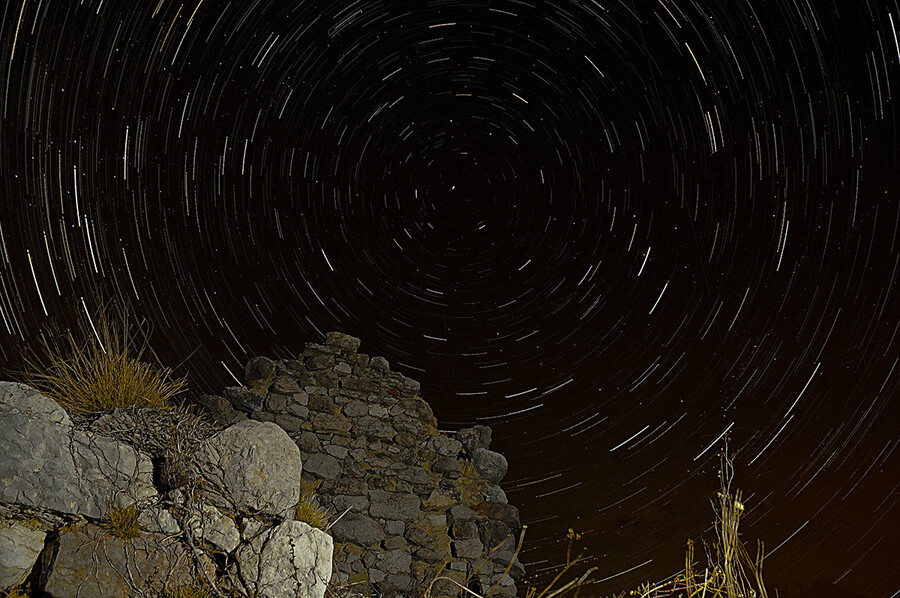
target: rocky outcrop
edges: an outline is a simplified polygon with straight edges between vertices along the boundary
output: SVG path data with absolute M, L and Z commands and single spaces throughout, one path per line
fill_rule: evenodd
M 221 396 L 203 396 L 201 402 L 223 426 L 249 420 L 272 423 L 284 430 L 298 447 L 303 463 L 303 479 L 319 482 L 316 499 L 338 519 L 329 530 L 334 538 L 334 577 L 338 584 L 353 584 L 354 591 L 366 595 L 397 596 L 422 596 L 435 577 L 449 577 L 484 595 L 515 597 L 515 582 L 525 571 L 513 554 L 521 526 L 516 508 L 509 504 L 499 484 L 508 469 L 504 456 L 490 449 L 491 429 L 480 425 L 449 435 L 439 432 L 430 406 L 419 397 L 420 383 L 390 369 L 387 359 L 359 354 L 360 339 L 330 331 L 323 344 L 308 343 L 299 358 L 279 361 L 257 356 L 248 363 L 244 374 L 245 386 L 225 389 Z M 465 594 L 452 582 L 438 581 L 430 590 L 435 596 Z
M 333 544 L 330 534 L 293 519 L 300 498 L 301 451 L 280 426 L 248 420 L 218 431 L 166 413 L 140 413 L 147 410 L 116 411 L 93 421 L 75 423 L 57 403 L 27 385 L 0 381 L 0 592 L 26 584 L 53 598 L 84 596 L 164 596 L 181 586 L 215 585 L 218 595 L 321 598 L 331 577 Z M 196 432 L 207 428 L 209 437 L 190 440 L 199 447 L 193 454 L 180 450 L 186 429 Z
M 148 499 L 158 495 L 152 480 L 153 467 L 150 459 L 127 445 L 102 436 L 95 436 L 75 428 L 67 413 L 56 403 L 28 386 L 14 383 L 1 383 L 0 389 L 0 502 L 47 509 L 61 514 L 100 518 L 113 503 L 121 506 Z

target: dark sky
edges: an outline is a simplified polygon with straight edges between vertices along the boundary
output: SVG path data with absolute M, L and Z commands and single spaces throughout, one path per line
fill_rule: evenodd
M 116 299 L 153 325 L 152 343 L 163 361 L 188 375 L 194 392 L 221 391 L 253 356 L 290 357 L 334 329 L 361 337 L 365 353 L 387 356 L 393 368 L 418 379 L 444 430 L 487 423 L 511 466 L 504 487 L 529 527 L 523 561 L 539 577 L 565 559 L 565 529 L 575 527 L 607 593 L 676 574 L 683 564 L 685 539 L 709 533 L 718 451 L 728 436 L 747 509 L 743 536 L 766 541 L 769 580 L 834 582 L 873 598 L 893 598 L 900 589 L 900 404 L 900 188 L 897 184 L 900 8 L 895 0 L 609 0 L 225 1 L 13 0 L 4 4 L 0 40 L 0 364 L 15 365 L 17 350 L 52 323 L 70 326 L 100 301 Z

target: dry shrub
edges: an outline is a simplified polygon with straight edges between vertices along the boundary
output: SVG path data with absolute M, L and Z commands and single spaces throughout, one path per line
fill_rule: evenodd
M 57 402 L 72 415 L 87 416 L 120 408 L 149 407 L 166 409 L 171 406 L 173 398 L 184 390 L 185 379 L 173 377 L 171 370 L 159 365 L 148 345 L 149 331 L 146 325 L 132 325 L 127 315 L 114 316 L 109 307 L 103 307 L 93 318 L 87 317 L 76 334 L 70 331 L 52 340 L 44 339 L 41 348 L 30 347 L 23 353 L 24 370 L 21 374 L 25 382 L 35 387 Z M 148 356 L 154 363 L 144 361 Z
M 114 506 L 110 509 L 106 517 L 101 523 L 101 527 L 110 535 L 117 538 L 128 540 L 140 537 L 142 530 L 138 521 L 140 513 L 139 508 L 135 505 L 131 505 L 126 507 Z
M 300 483 L 301 497 L 295 511 L 295 517 L 297 521 L 301 521 L 306 523 L 313 527 L 324 530 L 328 527 L 328 523 L 331 515 L 330 511 L 320 506 L 316 500 L 316 491 L 322 480 L 319 480 L 314 482 L 301 478 Z

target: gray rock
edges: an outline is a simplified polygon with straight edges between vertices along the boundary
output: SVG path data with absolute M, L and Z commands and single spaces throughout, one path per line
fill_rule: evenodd
M 251 540 L 260 534 L 266 526 L 260 521 L 252 517 L 242 518 L 240 530 L 242 540 L 246 542 Z
M 442 456 L 456 457 L 462 449 L 462 443 L 455 439 L 450 438 L 442 434 L 438 434 L 430 438 L 425 446 Z
M 75 430 L 69 417 L 58 404 L 27 385 L 0 381 L 0 467 L 0 501 L 100 519 L 112 504 L 123 506 L 158 495 L 152 481 L 153 466 L 149 456 L 139 453 L 124 443 L 102 436 Z
M 346 416 L 356 418 L 360 417 L 368 413 L 368 406 L 360 400 L 353 400 L 343 406 L 343 411 Z
M 502 454 L 482 448 L 476 448 L 472 455 L 472 459 L 477 472 L 490 482 L 496 484 L 506 475 L 508 468 L 508 462 Z
M 247 388 L 243 387 L 226 387 L 223 391 L 224 398 L 228 400 L 234 409 L 247 413 L 263 411 L 265 402 L 265 395 L 252 392 Z
M 515 540 L 508 525 L 501 521 L 491 520 L 484 520 L 479 523 L 480 531 L 480 537 L 483 543 L 489 550 L 495 548 L 499 544 L 506 543 L 501 549 L 513 549 Z
M 389 520 L 385 521 L 384 528 L 387 533 L 393 535 L 403 535 L 405 530 L 406 525 L 404 522 L 395 520 Z
M 488 426 L 481 425 L 477 425 L 472 427 L 460 429 L 456 435 L 456 439 L 460 441 L 471 456 L 477 448 L 488 449 L 491 442 L 492 432 Z
M 343 435 L 347 435 L 352 427 L 352 422 L 348 419 L 339 415 L 334 415 L 327 413 L 316 413 L 311 422 L 314 430 L 320 433 L 327 433 L 331 432 Z
M 369 489 L 366 480 L 361 477 L 346 477 L 341 479 L 335 480 L 332 484 L 333 493 L 360 496 L 368 496 Z
M 410 482 L 414 484 L 426 484 L 429 480 L 428 475 L 425 469 L 420 466 L 415 466 L 402 469 L 397 474 L 399 479 Z
M 407 377 L 398 373 L 392 377 L 400 387 L 401 390 L 410 394 L 419 392 L 421 387 L 420 383 L 416 380 Z
M 314 453 L 307 458 L 305 462 L 305 470 L 319 478 L 328 479 L 336 479 L 341 475 L 342 471 L 341 463 L 332 455 L 321 453 Z
M 0 522 L 0 591 L 9 590 L 22 584 L 31 572 L 43 548 L 46 535 L 44 531 L 26 526 L 12 520 L 11 522 Z
M 453 551 L 453 556 L 463 559 L 476 559 L 484 553 L 484 546 L 478 538 L 470 538 L 463 540 L 454 540 L 450 547 Z
M 147 532 L 171 535 L 180 533 L 181 529 L 178 522 L 168 509 L 155 506 L 141 510 L 138 518 L 138 522 L 142 529 Z
M 447 456 L 443 456 L 436 460 L 431 469 L 434 473 L 452 474 L 458 477 L 461 472 L 461 466 L 456 458 Z
M 498 550 L 490 553 L 490 560 L 500 564 L 504 567 L 508 566 L 511 561 L 514 561 L 510 570 L 510 575 L 515 579 L 520 579 L 525 573 L 525 569 L 519 560 L 515 556 L 513 551 L 502 550 Z
M 335 405 L 333 398 L 325 394 L 311 394 L 307 405 L 311 411 L 316 411 L 329 414 L 333 414 Z
M 232 425 L 247 418 L 246 414 L 239 411 L 235 411 L 230 401 L 222 396 L 202 394 L 197 401 L 198 404 L 209 412 L 216 423 L 226 426 Z
M 381 438 L 388 439 L 393 438 L 396 434 L 396 430 L 382 420 L 367 415 L 360 418 L 357 423 L 359 431 L 365 435 L 372 438 Z
M 362 513 L 367 511 L 369 504 L 368 498 L 362 496 L 336 495 L 332 500 L 332 504 L 339 514 L 348 509 Z
M 477 513 L 470 508 L 464 505 L 458 505 L 450 508 L 450 514 L 452 517 L 454 522 L 459 521 L 472 521 L 476 519 Z
M 317 371 L 332 367 L 333 363 L 333 358 L 325 355 L 318 354 L 314 354 L 307 357 L 304 361 L 307 368 L 311 371 Z
M 306 420 L 309 418 L 309 411 L 308 407 L 297 402 L 293 403 L 288 403 L 286 408 L 287 414 Z
M 402 595 L 410 595 L 413 591 L 415 587 L 415 579 L 409 575 L 405 575 L 392 573 L 385 576 L 385 581 L 393 587 Z
M 276 375 L 276 367 L 273 361 L 265 357 L 254 357 L 248 361 L 245 367 L 244 374 L 244 381 L 250 388 L 268 386 L 274 379 Z
M 350 450 L 346 447 L 332 444 L 328 444 L 323 446 L 323 450 L 327 453 L 331 455 L 340 460 L 342 460 L 346 458 Z
M 378 554 L 378 559 L 376 563 L 376 567 L 381 570 L 390 573 L 409 573 L 412 562 L 411 555 L 403 549 L 396 549 Z
M 308 431 L 302 431 L 297 441 L 298 447 L 305 453 L 314 453 L 320 451 L 321 447 L 321 441 L 315 433 Z
M 505 522 L 512 529 L 516 531 L 521 528 L 519 517 L 518 509 L 512 505 L 492 502 L 484 502 L 479 505 L 479 513 L 486 518 Z
M 381 517 L 385 519 L 413 522 L 419 518 L 421 501 L 416 495 L 397 493 L 372 488 L 369 492 L 370 504 L 370 514 L 374 517 Z
M 249 414 L 250 419 L 261 422 L 274 422 L 276 418 L 275 414 L 265 411 L 254 411 Z
M 240 534 L 233 520 L 224 515 L 214 505 L 202 504 L 188 515 L 186 522 L 186 526 L 189 532 L 193 537 L 201 540 L 219 550 L 226 553 L 232 552 L 240 542 Z
M 462 540 L 476 538 L 478 535 L 478 529 L 474 521 L 455 521 L 451 527 L 450 533 L 451 537 L 458 540 Z
M 265 402 L 265 409 L 270 412 L 278 414 L 284 413 L 286 411 L 289 397 L 287 395 L 283 394 L 270 393 Z
M 385 535 L 383 528 L 374 519 L 361 513 L 349 511 L 332 526 L 330 531 L 335 539 L 340 542 L 349 542 L 363 546 L 376 546 L 384 539 Z
M 299 448 L 281 428 L 272 423 L 264 423 L 247 420 L 224 430 L 206 441 L 198 452 L 196 459 L 197 466 L 207 484 L 211 500 L 215 505 L 230 511 L 236 510 L 243 513 L 262 513 L 279 516 L 287 515 L 300 500 L 300 489 L 297 483 L 303 467 Z
M 440 554 L 435 551 L 425 547 L 421 547 L 415 551 L 414 555 L 417 559 L 425 562 L 431 564 L 441 563 L 444 560 L 445 556 Z
M 262 598 L 280 598 L 290 596 L 300 596 L 312 598 L 323 598 L 332 573 L 333 542 L 331 536 L 303 522 L 295 521 L 287 521 L 258 536 L 237 551 L 236 559 L 240 566 L 240 575 L 252 595 Z
M 280 414 L 275 416 L 274 420 L 276 424 L 287 432 L 292 433 L 300 432 L 302 428 L 301 427 L 304 422 L 303 419 L 289 415 L 282 415 Z
M 55 556 L 44 583 L 43 591 L 54 598 L 72 598 L 90 596 L 131 596 L 162 593 L 164 587 L 191 583 L 195 578 L 192 571 L 192 560 L 183 543 L 161 535 L 147 534 L 133 540 L 125 540 L 109 536 L 98 526 L 88 524 L 78 529 L 60 533 Z
M 405 550 L 408 545 L 406 539 L 401 536 L 392 536 L 385 539 L 382 543 L 382 547 L 386 550 Z
M 424 521 L 433 529 L 445 529 L 447 525 L 447 517 L 445 513 L 427 513 L 424 517 Z
M 386 418 L 389 414 L 388 409 L 381 405 L 368 405 L 368 414 L 378 418 Z
M 494 502 L 503 503 L 505 504 L 509 502 L 505 493 L 500 486 L 496 485 L 490 485 L 485 489 L 483 493 L 486 500 Z
M 418 434 L 421 427 L 421 422 L 417 419 L 410 416 L 401 414 L 394 417 L 391 422 L 392 426 L 398 431 L 405 432 L 412 434 Z
M 309 394 L 302 390 L 300 392 L 294 393 L 290 395 L 289 408 L 291 403 L 297 404 L 303 406 L 308 406 L 309 398 Z M 289 410 L 290 413 L 290 407 Z
M 332 331 L 326 333 L 325 345 L 334 348 L 350 353 L 355 353 L 358 351 L 360 344 L 360 339 L 346 334 Z
M 352 374 L 352 367 L 348 364 L 344 362 L 339 362 L 334 366 L 333 371 L 336 373 L 344 375 L 348 375 Z
M 371 369 L 380 371 L 384 372 L 389 371 L 389 362 L 383 357 L 379 356 L 375 356 L 370 359 L 369 366 Z

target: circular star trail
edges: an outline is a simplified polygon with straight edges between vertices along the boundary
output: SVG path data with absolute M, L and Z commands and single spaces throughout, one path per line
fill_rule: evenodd
M 523 559 L 532 582 L 546 581 L 565 559 L 565 529 L 579 530 L 587 566 L 598 566 L 604 594 L 678 573 L 686 538 L 708 537 L 717 457 L 727 437 L 747 507 L 744 538 L 767 543 L 767 578 L 788 588 L 818 580 L 882 598 L 898 592 L 900 367 L 900 203 L 896 184 L 900 9 L 894 1 L 727 0 L 723 2 L 554 0 L 290 2 L 19 0 L 6 3 L 0 28 L 0 360 L 12 368 L 18 347 L 38 342 L 49 325 L 70 326 L 98 305 L 113 299 L 153 325 L 152 343 L 163 362 L 182 365 L 196 394 L 232 385 L 250 356 L 290 357 L 331 329 L 361 337 L 363 351 L 387 356 L 394 368 L 418 379 L 444 430 L 488 423 L 511 468 L 503 487 L 529 527 Z

